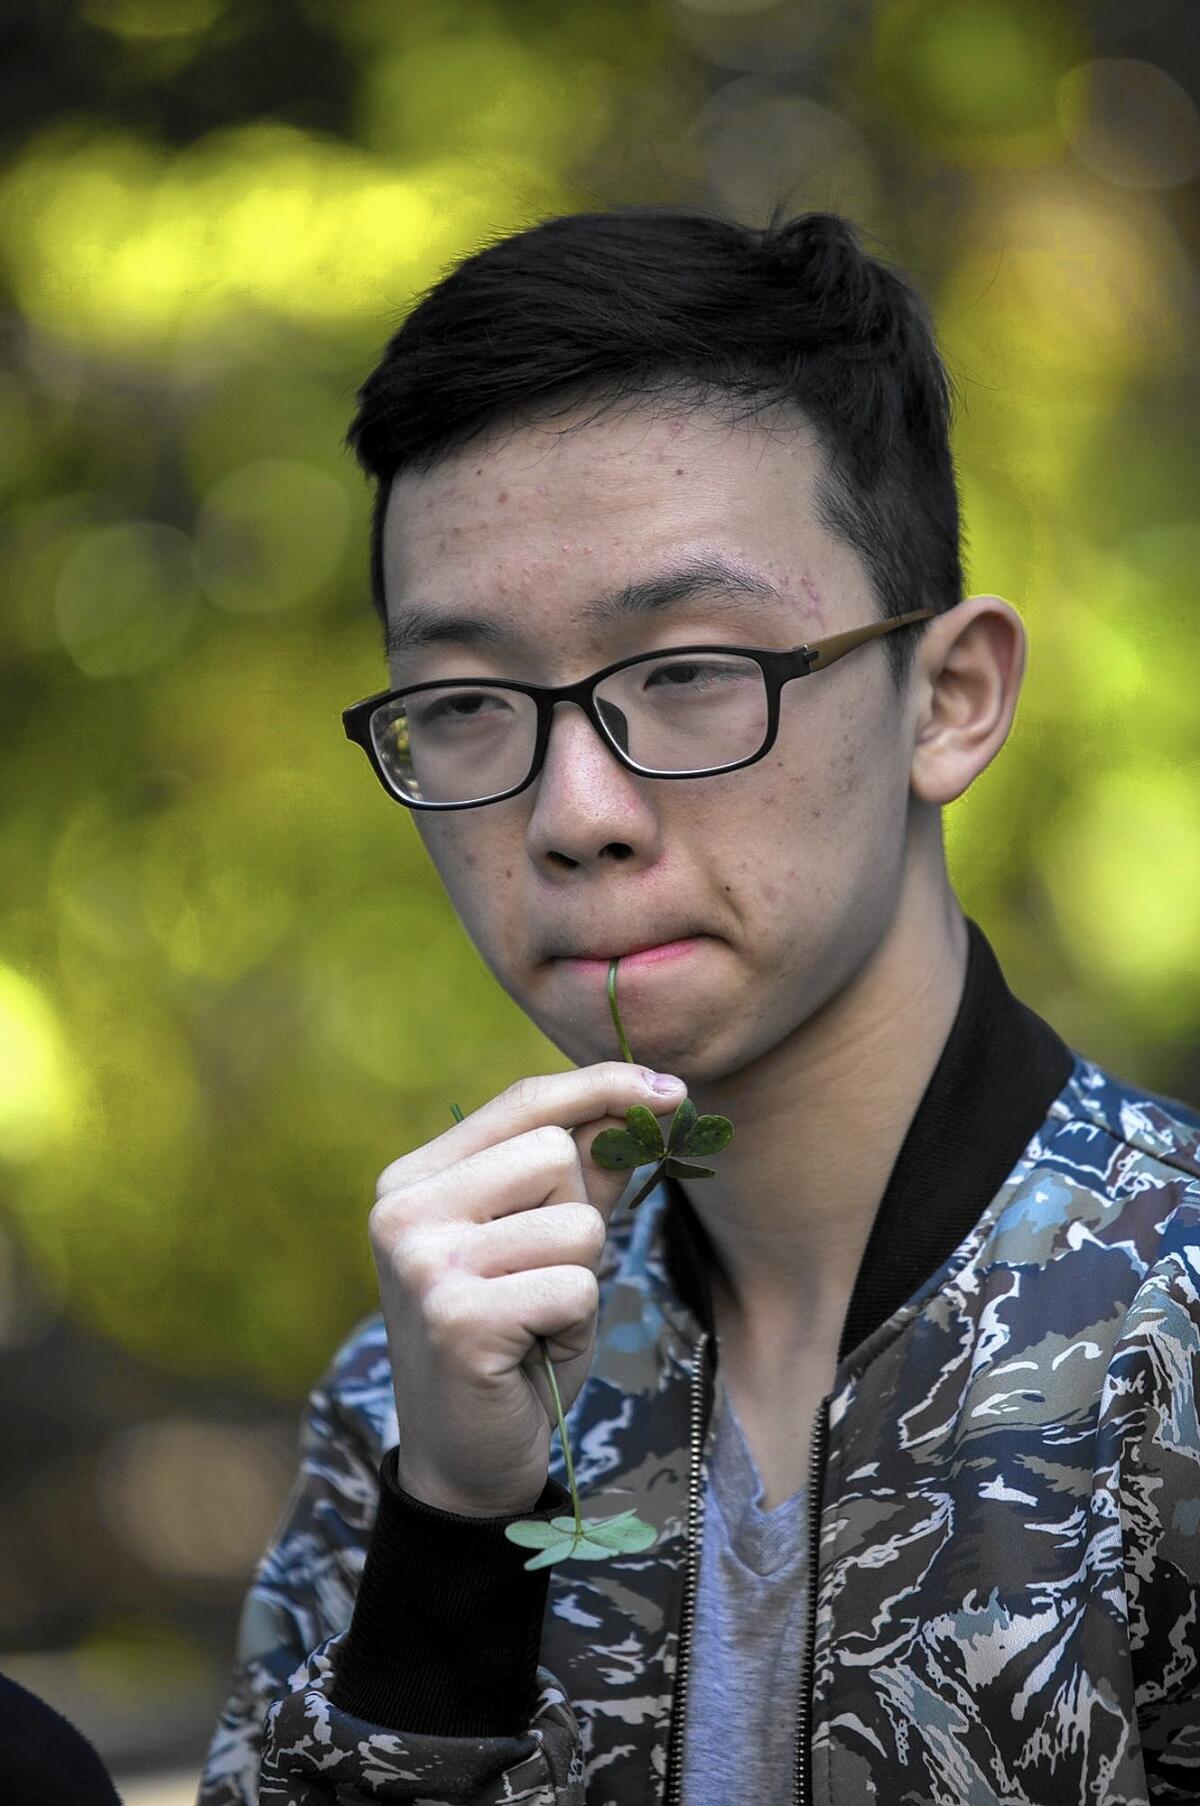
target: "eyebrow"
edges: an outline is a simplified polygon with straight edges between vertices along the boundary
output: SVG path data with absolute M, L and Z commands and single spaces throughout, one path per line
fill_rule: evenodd
M 751 568 L 718 556 L 689 559 L 660 573 L 630 583 L 584 603 L 579 612 L 581 622 L 590 629 L 606 629 L 628 620 L 659 614 L 701 596 L 736 603 L 750 598 L 783 601 L 778 588 Z M 410 606 L 388 623 L 385 645 L 389 657 L 440 644 L 507 648 L 524 643 L 527 637 L 520 629 L 489 617 L 449 614 L 421 605 Z

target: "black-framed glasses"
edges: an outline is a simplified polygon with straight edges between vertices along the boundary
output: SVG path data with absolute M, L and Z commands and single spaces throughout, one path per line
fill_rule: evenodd
M 409 809 L 462 809 L 504 800 L 523 791 L 541 771 L 556 704 L 568 701 L 580 707 L 625 768 L 641 776 L 676 779 L 704 777 L 745 767 L 762 759 L 776 742 L 782 685 L 829 665 L 870 640 L 935 615 L 926 608 L 787 650 L 689 644 L 620 660 L 575 683 L 558 687 L 485 679 L 443 679 L 379 693 L 346 708 L 342 717 L 347 738 L 363 748 L 387 793 Z

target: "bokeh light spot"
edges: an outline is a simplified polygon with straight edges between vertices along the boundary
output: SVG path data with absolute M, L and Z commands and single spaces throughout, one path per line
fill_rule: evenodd
M 359 105 L 360 136 L 373 148 L 393 156 L 423 160 L 485 148 L 490 158 L 503 153 L 540 165 L 555 165 L 566 155 L 577 158 L 599 132 L 607 117 L 606 91 L 594 62 L 554 61 L 510 32 L 467 30 L 429 35 L 423 42 L 408 42 L 398 54 L 374 56 L 366 69 Z
M 444 1040 L 447 999 L 455 993 L 455 971 L 462 966 L 462 933 L 430 890 L 414 884 L 384 903 L 365 905 L 315 937 L 306 955 L 308 1005 L 313 1035 L 321 1036 L 327 1058 L 342 1071 L 348 1063 L 398 1093 L 427 1082 L 430 1049 Z M 413 961 L 413 948 L 420 948 L 420 960 Z
M 345 541 L 350 509 L 346 490 L 335 478 L 298 460 L 272 458 L 241 466 L 216 483 L 206 496 L 196 527 L 197 565 L 201 585 L 211 601 L 231 613 L 273 614 L 305 603 L 318 593 L 337 569 Z
M 1156 65 L 1136 59 L 1100 58 L 1076 66 L 1060 79 L 1057 91 L 1058 118 L 1065 138 L 1083 164 L 1109 182 L 1135 188 L 1162 188 L 1192 181 L 1200 172 L 1200 120 L 1194 100 L 1174 78 Z
M 142 831 L 136 821 L 122 818 L 107 796 L 92 793 L 71 808 L 55 840 L 48 862 L 46 896 L 64 928 L 88 947 L 113 959 L 147 953 L 153 946 L 141 907 L 138 864 Z
M 1096 775 L 1048 822 L 1042 836 L 1041 873 L 1057 916 L 1064 944 L 1079 970 L 1102 969 L 1110 993 L 1145 1030 L 1167 1038 L 1184 1030 L 1200 1006 L 1200 796 L 1191 773 L 1143 759 Z
M 879 10 L 877 33 L 877 75 L 881 105 L 900 115 L 921 142 L 933 141 L 943 154 L 965 162 L 1032 163 L 1053 152 L 1059 137 L 1055 104 L 1057 79 L 1082 48 L 1077 30 L 1056 0 L 895 0 Z
M 61 1032 L 54 1009 L 37 985 L 11 967 L 0 963 L 0 1158 L 19 1163 L 40 1157 L 61 1137 L 70 1114 L 72 1093 Z
M 83 0 L 78 11 L 90 22 L 116 35 L 136 39 L 159 39 L 193 35 L 210 27 L 224 11 L 228 0 Z
M 245 784 L 196 784 L 183 801 L 147 824 L 141 863 L 143 908 L 153 934 L 175 970 L 227 982 L 254 967 L 281 941 L 295 914 L 297 897 L 279 870 L 269 821 L 264 821 L 257 785 Z
M 263 1547 L 286 1498 L 291 1473 L 270 1444 L 253 1428 L 179 1418 L 141 1424 L 117 1433 L 105 1450 L 98 1482 L 103 1514 L 116 1536 L 141 1560 L 166 1573 L 206 1579 L 236 1578 L 248 1573 Z
M 1082 442 L 1073 439 L 1079 424 L 1090 434 L 1097 416 L 1103 418 L 1132 372 L 1163 365 L 1191 348 L 1184 311 L 1193 297 L 1194 281 L 1178 241 L 1155 211 L 1114 190 L 1100 190 L 1059 175 L 1013 179 L 965 229 L 963 249 L 939 303 L 939 332 L 950 354 L 962 359 L 967 346 L 973 368 L 987 367 L 1002 385 L 1006 431 L 1028 434 L 1028 421 L 1042 416 L 1055 434 L 1060 472 L 1073 475 Z M 1021 460 L 1028 481 L 1054 482 L 1054 471 L 1030 463 L 1028 444 Z
M 55 620 L 61 645 L 84 674 L 94 678 L 122 677 L 145 671 L 172 654 L 186 635 L 199 600 L 192 543 L 184 533 L 153 521 L 125 521 L 86 533 L 60 571 L 54 599 Z
M 774 84 L 752 75 L 729 84 L 714 97 L 697 122 L 705 150 L 711 188 L 725 209 L 744 223 L 763 225 L 775 204 L 783 200 L 790 211 L 830 210 L 844 213 L 863 225 L 869 224 L 878 210 L 877 184 L 872 156 L 863 135 L 845 118 L 801 93 L 782 91 Z

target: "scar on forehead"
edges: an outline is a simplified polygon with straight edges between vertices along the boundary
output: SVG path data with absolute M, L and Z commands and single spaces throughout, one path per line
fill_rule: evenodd
M 821 613 L 821 598 L 819 590 L 809 577 L 803 575 L 799 581 L 807 599 L 807 604 L 801 608 L 802 615 L 809 617 L 819 617 Z

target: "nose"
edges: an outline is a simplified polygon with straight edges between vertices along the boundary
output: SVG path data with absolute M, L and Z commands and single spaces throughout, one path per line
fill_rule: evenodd
M 573 712 L 559 717 L 556 703 L 542 768 L 532 785 L 533 805 L 526 829 L 531 856 L 556 868 L 585 869 L 606 849 L 623 859 L 655 857 L 661 829 L 644 781 L 623 766 L 613 746 L 593 721 L 578 719 L 587 713 L 576 704 Z M 624 749 L 628 743 L 628 725 L 622 710 L 610 710 L 602 716 Z
M 574 761 L 582 757 L 590 773 L 623 769 L 606 734 L 591 718 L 582 704 L 559 701 L 553 705 L 541 770 L 538 774 L 539 788 L 548 766 L 556 778 L 564 759 Z M 623 710 L 596 698 L 597 712 L 622 751 L 628 752 L 628 722 Z M 559 708 L 574 709 L 582 720 L 572 715 L 560 717 Z M 603 750 L 604 761 L 597 759 L 596 746 Z M 563 719 L 570 723 L 564 734 Z

